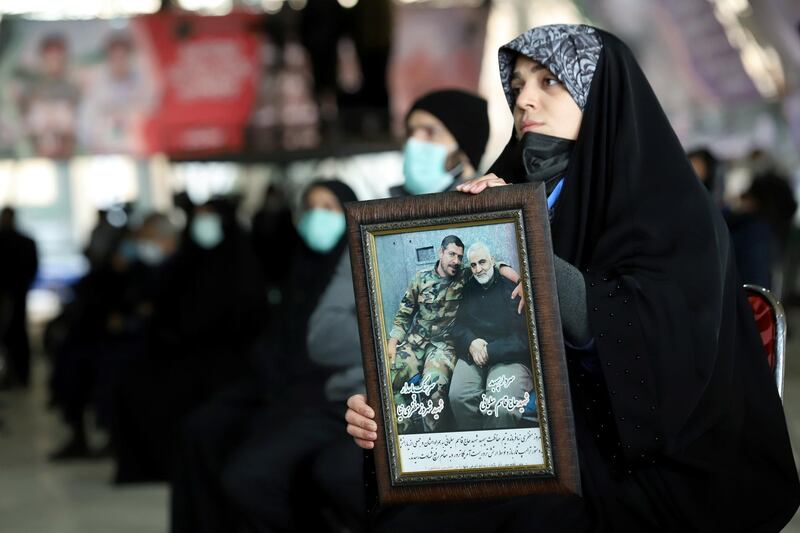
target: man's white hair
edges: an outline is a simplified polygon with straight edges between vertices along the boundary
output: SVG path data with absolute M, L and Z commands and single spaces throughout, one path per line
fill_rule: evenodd
M 467 252 L 467 259 L 469 259 L 474 252 L 485 252 L 489 257 L 493 258 L 492 254 L 490 250 L 487 245 L 482 242 L 478 241 L 470 246 Z

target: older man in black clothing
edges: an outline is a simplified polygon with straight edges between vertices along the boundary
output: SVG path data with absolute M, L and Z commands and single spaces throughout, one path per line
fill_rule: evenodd
M 476 242 L 468 249 L 467 256 L 473 276 L 466 284 L 451 336 L 458 360 L 454 370 L 449 395 L 458 430 L 491 429 L 508 429 L 518 427 L 529 396 L 534 396 L 531 370 L 528 338 L 524 315 L 518 314 L 516 301 L 510 296 L 516 285 L 500 275 L 490 251 L 484 243 Z

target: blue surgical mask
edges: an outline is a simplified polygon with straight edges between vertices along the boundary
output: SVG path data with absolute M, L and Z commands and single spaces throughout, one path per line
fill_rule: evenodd
M 152 267 L 161 265 L 165 261 L 167 256 L 159 245 L 150 240 L 142 240 L 137 243 L 137 255 L 140 261 L 144 264 Z
M 460 170 L 460 165 L 453 171 L 448 172 L 445 168 L 447 156 L 449 152 L 446 146 L 436 143 L 427 142 L 409 138 L 404 146 L 403 165 L 403 171 L 405 179 L 404 187 L 410 194 L 425 194 L 445 191 L 453 182 L 455 176 Z
M 305 212 L 302 216 L 298 225 L 298 232 L 309 248 L 319 253 L 326 253 L 332 250 L 341 239 L 346 229 L 346 221 L 343 213 L 335 212 L 325 209 L 312 209 Z
M 195 216 L 191 223 L 190 232 L 191 237 L 198 246 L 207 250 L 214 248 L 220 244 L 224 237 L 221 218 L 217 213 L 200 213 Z

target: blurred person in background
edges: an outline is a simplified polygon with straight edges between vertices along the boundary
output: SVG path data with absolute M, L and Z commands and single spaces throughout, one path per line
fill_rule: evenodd
M 350 297 L 353 291 L 349 255 L 346 245 L 344 203 L 356 201 L 356 196 L 347 185 L 336 181 L 326 181 L 310 186 L 304 198 L 305 211 L 298 225 L 298 231 L 306 245 L 319 254 L 327 254 L 329 261 L 324 272 L 326 283 L 316 301 L 302 336 L 295 338 L 299 345 L 293 357 L 302 357 L 324 369 L 321 382 L 317 376 L 304 379 L 296 374 L 287 376 L 290 386 L 308 391 L 304 396 L 288 393 L 292 410 L 288 414 L 282 401 L 259 414 L 259 419 L 265 422 L 260 429 L 251 433 L 232 453 L 222 472 L 223 492 L 250 531 L 302 531 L 309 487 L 310 463 L 317 454 L 329 447 L 347 440 L 341 438 L 344 427 L 341 418 L 348 395 L 364 388 L 360 349 L 354 303 Z
M 774 255 L 769 228 L 766 222 L 751 209 L 744 209 L 745 201 L 731 207 L 722 202 L 722 187 L 717 187 L 717 179 L 720 175 L 721 164 L 706 147 L 701 147 L 686 153 L 698 178 L 721 209 L 733 240 L 738 274 L 744 283 L 754 283 L 767 288 L 771 288 L 771 268 Z
M 403 196 L 441 192 L 452 189 L 461 181 L 475 177 L 489 137 L 490 130 L 486 99 L 461 90 L 441 90 L 427 93 L 414 102 L 405 119 L 407 137 L 403 152 L 403 166 L 404 184 L 390 189 L 391 196 Z
M 276 260 L 275 250 L 294 250 L 299 238 L 295 229 L 290 208 L 282 188 L 275 184 L 269 184 L 265 191 L 264 200 L 262 206 L 252 219 L 251 230 L 251 238 L 255 252 L 259 259 L 267 286 L 267 293 L 269 309 L 269 322 L 276 318 L 276 313 L 280 310 L 282 302 L 286 296 L 293 258 L 291 255 L 283 256 L 281 261 Z
M 142 351 L 120 374 L 123 378 L 115 394 L 112 435 L 117 468 L 115 482 L 166 480 L 173 466 L 174 439 L 182 417 L 246 372 L 247 352 L 262 329 L 266 307 L 264 282 L 248 236 L 237 224 L 235 203 L 222 199 L 216 199 L 196 208 L 189 222 L 179 248 L 162 273 L 162 289 L 154 300 L 146 341 Z
M 106 268 L 111 260 L 117 247 L 129 230 L 128 225 L 130 211 L 132 206 L 128 205 L 118 206 L 98 210 L 97 222 L 90 232 L 89 240 L 84 250 L 84 254 L 89 262 L 89 269 Z
M 780 262 L 784 253 L 797 205 L 793 190 L 786 175 L 781 172 L 773 158 L 759 150 L 755 150 L 750 156 L 751 166 L 753 170 L 753 180 L 749 188 L 742 196 L 742 202 L 746 205 L 745 209 L 755 213 L 767 222 L 773 235 L 773 246 Z
M 723 211 L 725 220 L 733 242 L 733 250 L 740 279 L 744 284 L 756 284 L 768 289 L 772 289 L 772 267 L 776 257 L 773 237 L 769 224 L 755 209 L 755 205 L 743 197 L 738 205 L 725 207 Z
M 54 402 L 59 408 L 70 431 L 68 441 L 50 457 L 54 460 L 92 457 L 87 437 L 84 417 L 87 407 L 94 405 L 97 426 L 109 432 L 112 426 L 113 395 L 120 381 L 120 374 L 130 360 L 142 352 L 155 300 L 162 289 L 164 265 L 177 249 L 179 231 L 165 215 L 155 213 L 146 217 L 138 229 L 119 240 L 110 260 L 104 267 L 94 269 L 75 285 L 73 299 L 55 321 L 66 334 L 53 355 L 52 391 Z
M 88 262 L 88 273 L 68 289 L 64 298 L 64 304 L 60 314 L 46 325 L 43 338 L 44 350 L 49 357 L 53 357 L 74 334 L 71 330 L 76 322 L 81 320 L 77 317 L 83 314 L 88 301 L 98 297 L 92 293 L 91 286 L 99 272 L 108 272 L 111 268 L 111 264 L 121 245 L 129 235 L 128 216 L 127 212 L 130 206 L 116 206 L 112 209 L 101 209 L 97 211 L 97 221 L 90 233 L 87 245 L 83 248 L 83 254 Z M 124 253 L 131 258 L 136 252 L 131 244 Z M 113 225 L 109 219 L 113 219 Z
M 707 147 L 700 147 L 689 152 L 687 155 L 698 178 L 707 190 L 712 194 L 717 190 L 717 181 L 719 169 L 719 163 L 717 159 Z
M 114 326 L 111 316 L 119 311 L 135 259 L 135 246 L 128 234 L 120 234 L 113 244 L 108 260 L 97 264 L 72 287 L 72 299 L 66 302 L 60 315 L 48 325 L 48 335 L 61 337 L 48 345 L 52 348 L 51 400 L 61 413 L 69 431 L 67 441 L 49 456 L 51 460 L 64 460 L 89 457 L 90 453 L 84 418 L 85 412 L 95 395 L 98 363 L 109 341 Z
M 0 342 L 8 355 L 10 372 L 10 385 L 28 387 L 30 380 L 30 346 L 27 327 L 27 295 L 36 277 L 38 266 L 38 259 L 35 241 L 17 230 L 15 210 L 9 206 L 0 210 Z
M 141 263 L 152 268 L 162 267 L 176 252 L 180 243 L 180 237 L 178 228 L 166 215 L 159 213 L 154 213 L 147 216 L 143 221 L 136 235 L 136 256 Z
M 305 191 L 297 232 L 301 238 L 293 252 L 281 249 L 276 241 L 270 256 L 281 265 L 286 255 L 293 255 L 286 295 L 280 312 L 252 355 L 252 370 L 248 379 L 226 391 L 193 413 L 183 424 L 178 467 L 172 482 L 171 529 L 174 533 L 236 531 L 245 524 L 256 531 L 264 527 L 285 528 L 296 512 L 307 521 L 315 514 L 308 512 L 307 499 L 296 500 L 289 496 L 297 473 L 307 467 L 307 458 L 328 440 L 337 440 L 343 425 L 334 418 L 344 404 L 326 400 L 326 383 L 337 380 L 331 375 L 339 368 L 348 379 L 348 367 L 354 364 L 350 353 L 340 361 L 332 361 L 333 370 L 314 363 L 310 335 L 329 325 L 319 339 L 322 344 L 337 343 L 342 336 L 354 335 L 354 324 L 330 323 L 331 319 L 351 320 L 346 302 L 340 314 L 321 319 L 316 311 L 332 287 L 343 282 L 352 294 L 346 244 L 343 203 L 357 200 L 352 190 L 340 181 L 313 182 Z M 360 349 L 355 359 L 360 373 Z
M 753 178 L 749 186 L 740 196 L 737 203 L 728 207 L 725 212 L 725 218 L 733 238 L 738 269 L 743 283 L 754 283 L 776 291 L 780 297 L 781 287 L 780 278 L 774 281 L 773 274 L 782 272 L 783 259 L 797 206 L 793 191 L 787 179 L 778 169 L 772 157 L 764 151 L 756 149 L 749 155 L 746 164 Z
M 165 214 L 153 213 L 145 218 L 135 233 L 133 242 L 126 242 L 125 249 L 135 245 L 135 255 L 129 250 L 125 253 L 133 257 L 118 304 L 109 315 L 107 322 L 108 338 L 97 364 L 96 390 L 94 398 L 97 425 L 110 433 L 114 425 L 114 398 L 130 362 L 141 356 L 147 346 L 149 332 L 156 305 L 166 287 L 166 275 L 170 270 L 171 262 L 180 244 L 180 230 Z

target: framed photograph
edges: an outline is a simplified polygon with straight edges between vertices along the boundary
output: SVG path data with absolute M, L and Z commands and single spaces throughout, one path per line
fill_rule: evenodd
M 534 493 L 581 493 L 571 405 L 553 265 L 548 213 L 542 185 L 517 185 L 489 189 L 476 196 L 455 192 L 347 204 L 346 212 L 368 402 L 375 411 L 379 437 L 374 452 L 379 503 L 384 504 L 407 502 L 501 498 Z

